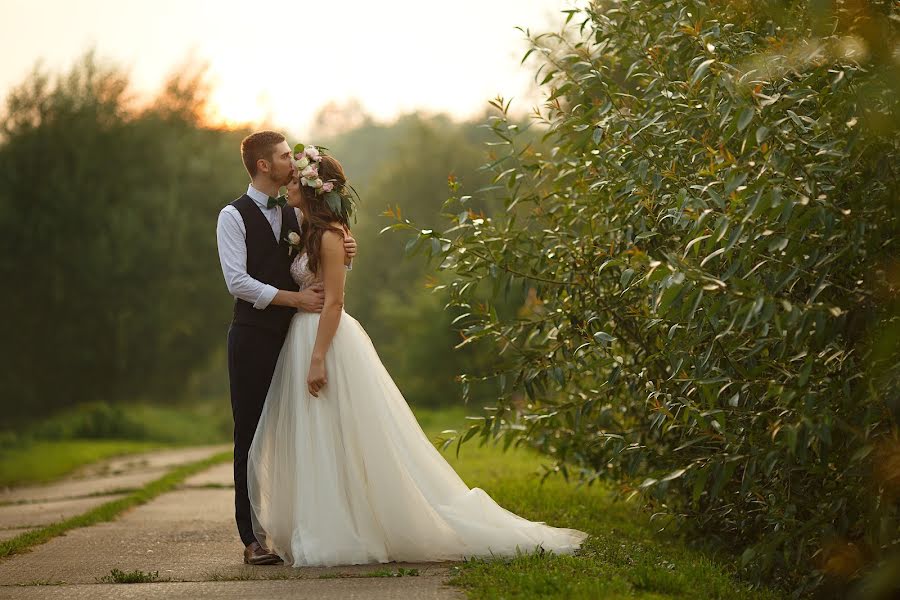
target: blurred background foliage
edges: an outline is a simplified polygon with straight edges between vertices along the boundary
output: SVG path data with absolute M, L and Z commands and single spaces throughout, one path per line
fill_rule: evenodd
M 88 52 L 68 73 L 54 75 L 38 68 L 7 97 L 0 141 L 0 275 L 9 287 L 0 302 L 8 320 L 0 352 L 3 421 L 1 438 L 9 445 L 28 435 L 168 440 L 157 427 L 141 425 L 148 415 L 118 407 L 138 404 L 196 408 L 218 423 L 195 441 L 230 438 L 230 418 L 224 346 L 232 302 L 224 287 L 213 234 L 218 210 L 246 190 L 247 176 L 240 161 L 239 142 L 248 131 L 212 128 L 202 120 L 208 94 L 202 65 L 184 64 L 151 102 L 140 102 L 129 93 L 128 73 Z M 439 407 L 461 403 L 455 377 L 479 361 L 475 348 L 453 352 L 460 339 L 441 300 L 430 292 L 427 265 L 403 259 L 403 241 L 379 236 L 388 208 L 425 220 L 438 216 L 451 174 L 473 190 L 490 178 L 475 171 L 483 161 L 485 140 L 491 135 L 480 123 L 458 123 L 442 115 L 407 115 L 390 124 L 376 123 L 354 102 L 321 109 L 312 142 L 327 146 L 340 160 L 365 202 L 354 229 L 361 251 L 348 280 L 348 311 L 362 322 L 411 405 Z
M 115 402 L 177 398 L 190 374 L 204 365 L 229 313 L 215 274 L 215 240 L 209 236 L 209 217 L 244 181 L 240 172 L 230 167 L 241 133 L 202 128 L 197 119 L 205 97 L 201 73 L 186 71 L 169 81 L 152 105 L 140 108 L 129 93 L 127 74 L 89 53 L 68 73 L 54 77 L 39 68 L 8 96 L 0 141 L 0 274 L 8 290 L 0 302 L 8 319 L 0 355 L 4 425 L 10 425 L 86 402 Z
M 452 188 L 442 223 L 397 217 L 393 228 L 414 233 L 410 243 L 432 246 L 440 260 L 452 309 L 464 311 L 458 325 L 466 339 L 495 346 L 494 372 L 464 376 L 467 381 L 495 381 L 501 397 L 482 419 L 457 436 L 457 444 L 474 436 L 533 446 L 557 460 L 548 471 L 590 482 L 603 478 L 618 481 L 623 496 L 643 499 L 661 527 L 678 525 L 693 536 L 736 550 L 735 563 L 754 581 L 778 581 L 795 594 L 843 597 L 869 573 L 887 574 L 900 546 L 900 339 L 898 233 L 900 142 L 900 13 L 897 2 L 722 2 L 643 0 L 625 3 L 601 0 L 569 12 L 568 26 L 558 33 L 528 33 L 540 64 L 535 77 L 547 94 L 532 123 L 546 128 L 544 149 L 507 118 L 508 102 L 495 100 L 492 188 L 472 197 Z M 483 298 L 511 288 L 526 296 L 526 303 L 514 313 Z M 466 212 L 471 201 L 501 201 L 507 209 L 482 220 Z

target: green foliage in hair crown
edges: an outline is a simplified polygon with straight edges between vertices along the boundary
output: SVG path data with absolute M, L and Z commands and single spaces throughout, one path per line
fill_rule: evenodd
M 334 215 L 347 223 L 352 215 L 356 221 L 354 213 L 359 196 L 355 189 L 348 183 L 341 183 L 334 180 L 323 180 L 319 174 L 319 164 L 322 158 L 327 152 L 327 147 L 298 144 L 294 146 L 294 156 L 300 177 L 300 184 L 313 189 L 316 195 L 322 195 L 325 202 Z

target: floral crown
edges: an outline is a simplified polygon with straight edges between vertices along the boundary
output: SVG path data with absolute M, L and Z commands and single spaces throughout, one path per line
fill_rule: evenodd
M 354 212 L 359 196 L 355 189 L 347 183 L 341 184 L 334 180 L 323 181 L 318 171 L 322 157 L 326 154 L 328 148 L 301 144 L 296 144 L 294 148 L 294 157 L 297 161 L 296 166 L 300 174 L 300 184 L 313 189 L 316 195 L 324 195 L 324 201 L 334 215 L 348 222 L 351 215 L 356 219 Z

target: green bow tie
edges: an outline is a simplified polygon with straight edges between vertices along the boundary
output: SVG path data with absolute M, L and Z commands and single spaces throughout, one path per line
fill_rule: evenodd
M 273 208 L 277 205 L 281 207 L 285 206 L 286 202 L 286 196 L 280 196 L 276 198 L 269 196 L 267 203 L 267 208 L 269 209 Z

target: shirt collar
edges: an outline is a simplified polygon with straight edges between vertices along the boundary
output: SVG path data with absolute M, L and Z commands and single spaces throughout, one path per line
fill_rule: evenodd
M 262 209 L 267 209 L 268 200 L 269 196 L 255 188 L 252 183 L 248 185 L 247 195 Z

